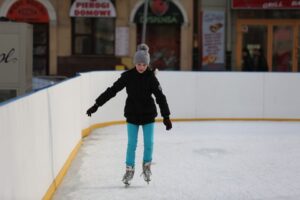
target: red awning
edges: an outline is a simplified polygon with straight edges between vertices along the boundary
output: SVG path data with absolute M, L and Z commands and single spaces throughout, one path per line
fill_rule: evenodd
M 17 21 L 22 22 L 41 23 L 48 23 L 49 21 L 49 17 L 48 12 L 44 5 L 39 2 L 35 0 L 20 0 L 16 2 L 9 8 L 7 15 L 7 18 Z

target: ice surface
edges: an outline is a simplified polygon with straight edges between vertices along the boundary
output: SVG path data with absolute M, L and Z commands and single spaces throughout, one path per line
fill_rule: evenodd
M 152 173 L 152 180 L 148 186 L 140 175 L 142 168 L 141 164 L 143 148 L 141 130 L 140 128 L 139 141 L 136 154 L 136 170 L 134 178 L 129 188 L 125 188 L 121 180 L 125 170 L 125 159 L 127 136 L 125 125 L 118 125 L 95 130 L 89 137 L 85 138 L 81 148 L 62 183 L 54 195 L 53 200 L 132 200 L 136 199 L 149 200 L 300 200 L 300 123 L 294 122 L 260 122 L 201 121 L 197 122 L 175 122 L 171 131 L 166 132 L 162 123 L 156 123 Z

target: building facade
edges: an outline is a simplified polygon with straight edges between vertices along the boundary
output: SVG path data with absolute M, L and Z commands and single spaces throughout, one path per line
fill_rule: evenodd
M 247 1 L 229 0 L 225 1 L 215 0 L 149 0 L 145 42 L 150 46 L 151 60 L 151 65 L 161 70 L 202 71 L 239 71 L 243 69 L 242 49 L 248 48 L 252 57 L 256 49 L 261 49 L 268 65 L 268 71 L 289 71 L 294 72 L 299 71 L 299 36 L 300 0 L 257 0 Z M 56 75 L 73 76 L 78 72 L 94 70 L 106 70 L 132 68 L 132 59 L 137 45 L 142 41 L 144 4 L 144 0 L 66 0 L 62 1 L 54 0 L 0 0 L 0 16 L 16 21 L 26 22 L 32 24 L 34 32 L 33 55 L 33 67 L 34 75 Z
M 71 76 L 81 71 L 115 69 L 116 66 L 132 67 L 132 60 L 131 58 L 136 50 L 136 46 L 141 40 L 144 1 L 138 0 L 66 0 L 62 1 L 50 0 L 0 0 L 0 15 L 14 21 L 18 21 L 27 22 L 34 25 L 34 54 L 33 63 L 34 75 L 62 75 Z M 187 11 L 192 9 L 193 5 L 193 1 L 150 1 L 146 40 L 150 47 L 150 52 L 152 56 L 152 64 L 163 70 L 192 70 L 192 42 L 193 26 L 191 25 L 193 20 L 193 13 Z

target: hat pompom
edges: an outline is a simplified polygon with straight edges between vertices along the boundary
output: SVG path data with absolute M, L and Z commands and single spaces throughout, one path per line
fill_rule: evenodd
M 143 43 L 139 45 L 138 44 L 137 50 L 140 51 L 144 51 L 148 52 L 149 51 L 149 47 L 145 44 Z
M 150 63 L 150 56 L 148 50 L 149 52 L 149 47 L 145 44 L 143 43 L 137 46 L 137 50 L 134 56 L 134 63 L 135 65 L 139 63 L 143 63 L 149 65 Z

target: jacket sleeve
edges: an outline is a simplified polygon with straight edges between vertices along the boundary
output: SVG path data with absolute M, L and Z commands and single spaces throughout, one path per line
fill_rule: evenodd
M 125 87 L 126 79 L 125 81 L 125 76 L 122 74 L 120 78 L 116 81 L 115 81 L 111 87 L 109 87 L 101 94 L 99 96 L 96 100 L 96 104 L 99 106 L 101 106 L 103 105 L 112 98 L 120 91 Z
M 161 113 L 162 117 L 165 118 L 169 118 L 170 112 L 168 104 L 166 98 L 167 97 L 163 94 L 162 89 L 158 80 L 155 75 L 153 75 L 154 79 L 153 78 L 152 90 L 155 97 L 156 98 L 156 102 L 159 106 Z

